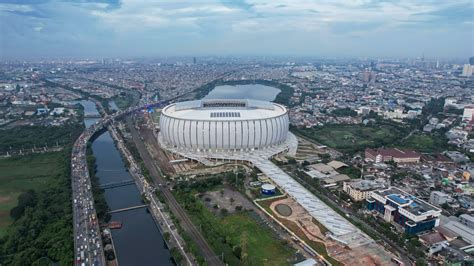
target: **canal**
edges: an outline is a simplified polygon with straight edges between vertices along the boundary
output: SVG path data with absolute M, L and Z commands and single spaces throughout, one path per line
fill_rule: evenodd
M 111 221 L 122 221 L 122 229 L 112 230 L 116 253 L 118 259 L 119 265 L 173 265 L 170 253 L 159 230 L 152 217 L 145 207 L 138 209 L 112 214 Z M 96 174 L 100 184 L 130 180 L 133 180 L 131 176 L 126 169 L 125 164 L 108 130 L 94 140 L 92 144 L 92 150 L 96 160 Z M 141 200 L 141 195 L 135 184 L 106 189 L 104 194 L 108 205 L 111 210 L 119 209 L 143 204 Z M 95 105 L 91 102 L 85 103 L 82 100 L 81 103 L 84 107 L 84 113 L 92 113 L 97 112 Z M 84 122 L 87 128 L 98 120 L 94 118 L 85 118 Z

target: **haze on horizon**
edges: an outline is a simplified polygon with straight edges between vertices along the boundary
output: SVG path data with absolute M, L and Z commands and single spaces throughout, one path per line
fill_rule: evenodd
M 423 53 L 426 58 L 467 58 L 474 55 L 474 2 L 470 0 L 442 1 L 436 0 L 424 1 L 420 0 L 382 1 L 373 0 L 271 1 L 240 0 L 236 1 L 215 1 L 97 0 L 0 0 L 0 59 L 25 59 L 67 57 L 137 57 L 187 55 L 191 56 L 210 55 L 301 55 L 325 57 L 420 57 Z

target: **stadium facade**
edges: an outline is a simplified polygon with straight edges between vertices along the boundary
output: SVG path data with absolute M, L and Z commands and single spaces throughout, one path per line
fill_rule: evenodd
M 239 151 L 256 150 L 281 144 L 287 139 L 289 127 L 289 121 L 287 109 L 279 104 L 263 101 L 245 99 L 206 99 L 201 100 L 181 102 L 168 105 L 162 111 L 160 119 L 160 130 L 162 138 L 166 145 L 180 150 L 213 152 L 224 151 Z

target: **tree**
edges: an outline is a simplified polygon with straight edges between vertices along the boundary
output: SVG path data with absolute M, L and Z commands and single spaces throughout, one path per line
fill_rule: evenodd
M 170 239 L 170 233 L 168 232 L 164 232 L 163 236 L 166 241 L 169 241 Z
M 233 247 L 233 254 L 240 259 L 241 257 L 242 248 L 239 246 L 237 245 Z
M 181 253 L 178 249 L 177 247 L 173 247 L 170 251 L 171 255 L 172 256 L 176 263 L 177 264 L 179 265 L 180 263 L 183 259 L 183 257 Z
M 357 112 L 347 107 L 346 108 L 342 108 L 336 109 L 331 112 L 331 114 L 335 115 L 337 117 L 344 117 L 349 116 L 353 117 L 357 116 Z
M 228 214 L 228 210 L 226 208 L 222 208 L 220 211 L 221 215 L 225 216 L 226 215 Z

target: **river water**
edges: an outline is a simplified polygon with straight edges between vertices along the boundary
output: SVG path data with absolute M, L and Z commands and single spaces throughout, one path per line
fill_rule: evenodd
M 146 208 L 142 208 L 113 214 L 112 215 L 111 221 L 122 221 L 122 228 L 117 230 L 112 230 L 112 232 L 117 258 L 120 265 L 172 265 L 170 253 L 166 246 L 162 236 L 155 223 L 150 213 L 148 213 Z M 96 174 L 101 184 L 128 180 L 132 180 L 132 176 L 128 173 L 123 160 L 110 134 L 106 131 L 92 142 L 92 150 L 96 160 L 97 170 Z M 109 207 L 114 210 L 143 204 L 140 193 L 135 184 L 108 189 L 105 190 L 105 197 Z M 96 111 L 92 102 L 84 104 L 81 102 L 85 109 L 85 113 L 93 113 L 93 109 Z M 86 118 L 84 122 L 87 128 L 99 119 L 91 118 Z
M 281 90 L 277 88 L 269 86 L 258 84 L 250 84 L 246 85 L 227 85 L 217 86 L 208 93 L 203 99 L 251 99 L 269 101 L 273 101 L 280 92 Z

